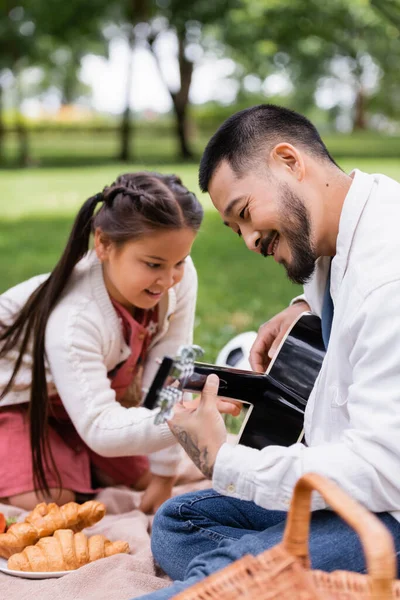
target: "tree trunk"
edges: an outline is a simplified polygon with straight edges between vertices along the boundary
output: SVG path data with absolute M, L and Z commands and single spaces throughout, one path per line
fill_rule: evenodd
M 61 91 L 62 95 L 61 100 L 61 104 L 65 106 L 73 104 L 77 97 L 78 80 L 77 75 L 80 65 L 80 56 L 77 51 L 73 50 L 70 62 L 66 65 L 64 78 L 62 82 L 62 87 Z
M 28 132 L 23 120 L 21 111 L 22 97 L 18 73 L 16 76 L 16 130 L 18 142 L 18 147 L 17 164 L 21 167 L 25 167 L 29 165 L 29 159 Z
M 188 108 L 189 102 L 189 93 L 193 72 L 193 63 L 187 60 L 185 56 L 185 31 L 177 32 L 178 38 L 178 54 L 180 77 L 180 87 L 179 91 L 175 93 L 171 93 L 176 121 L 176 130 L 180 151 L 180 155 L 182 159 L 189 159 L 194 157 L 193 153 L 190 147 L 189 138 Z
M 18 141 L 18 149 L 17 164 L 21 167 L 25 167 L 29 165 L 29 154 L 28 137 L 28 133 L 22 119 L 22 115 L 18 114 L 16 126 L 16 129 Z
M 193 158 L 193 153 L 190 148 L 189 141 L 188 125 L 187 112 L 187 104 L 180 105 L 173 99 L 173 104 L 176 121 L 176 129 L 175 127 L 180 153 L 180 157 L 185 160 Z
M 357 91 L 355 103 L 355 111 L 353 125 L 353 131 L 366 130 L 367 128 L 367 124 L 365 110 L 365 96 L 363 90 L 360 85 Z
M 177 92 L 173 92 L 168 85 L 161 67 L 160 62 L 154 47 L 155 38 L 148 40 L 150 49 L 154 57 L 160 76 L 166 87 L 171 97 L 173 104 L 173 108 L 176 121 L 175 132 L 176 132 L 181 159 L 192 159 L 194 155 L 191 149 L 189 141 L 189 128 L 188 117 L 189 93 L 193 72 L 193 63 L 187 60 L 185 56 L 185 30 L 177 31 L 178 45 L 178 57 L 180 76 L 180 88 Z
M 133 53 L 135 42 L 134 28 L 132 27 L 128 38 L 129 54 L 127 67 L 126 88 L 126 100 L 125 109 L 122 116 L 120 130 L 120 151 L 118 157 L 120 161 L 127 162 L 132 159 L 131 150 L 131 144 L 132 124 L 131 120 L 132 116 L 130 106 L 130 93 L 132 81 L 133 57 Z

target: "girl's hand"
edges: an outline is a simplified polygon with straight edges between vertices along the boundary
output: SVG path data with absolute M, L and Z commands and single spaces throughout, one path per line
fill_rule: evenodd
M 139 510 L 147 514 L 154 514 L 163 503 L 171 497 L 172 490 L 177 476 L 164 476 L 152 474 L 150 482 L 143 495 Z

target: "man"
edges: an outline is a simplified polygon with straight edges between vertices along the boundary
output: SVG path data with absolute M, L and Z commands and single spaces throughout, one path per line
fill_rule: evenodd
M 397 554 L 400 550 L 400 239 L 400 184 L 382 175 L 368 175 L 357 170 L 347 175 L 334 162 L 314 126 L 303 115 L 272 105 L 261 105 L 236 113 L 221 126 L 205 148 L 200 167 L 200 187 L 209 193 L 225 224 L 244 239 L 247 248 L 283 264 L 291 281 L 303 284 L 305 295 L 261 327 L 249 359 L 254 369 L 263 372 L 288 327 L 301 312 L 307 309 L 322 317 L 323 337 L 328 350 L 305 412 L 306 445 L 298 443 L 289 447 L 269 446 L 260 451 L 249 447 L 228 445 L 222 418 L 214 405 L 219 382 L 215 375 L 209 377 L 199 407 L 192 410 L 178 407 L 169 425 L 190 457 L 213 482 L 213 490 L 187 494 L 166 502 L 155 517 L 152 546 L 155 558 L 170 577 L 177 581 L 170 587 L 148 596 L 155 599 L 172 598 L 175 594 L 248 553 L 256 555 L 281 541 L 286 511 L 297 479 L 306 472 L 317 472 L 328 477 L 373 512 L 393 533 Z M 327 508 L 320 496 L 314 496 L 310 541 L 312 567 L 325 570 L 344 569 L 361 572 L 366 568 L 357 535 Z

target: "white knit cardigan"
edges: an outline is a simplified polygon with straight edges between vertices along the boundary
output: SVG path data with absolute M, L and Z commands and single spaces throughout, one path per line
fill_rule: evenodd
M 107 375 L 116 365 L 128 358 L 130 350 L 124 339 L 119 320 L 105 286 L 101 264 L 94 252 L 90 251 L 76 267 L 61 297 L 48 320 L 46 331 L 46 376 L 49 394 L 58 393 L 77 431 L 86 444 L 99 455 L 111 457 L 150 454 L 151 472 L 163 475 L 174 474 L 181 452 L 167 425 L 154 426 L 154 412 L 142 407 L 124 408 L 117 401 Z M 150 346 L 143 377 L 143 387 L 148 387 L 157 369 L 156 358 L 175 354 L 180 345 L 192 343 L 197 286 L 197 275 L 191 259 L 187 257 L 183 280 L 161 298 L 159 306 L 159 329 Z M 0 320 L 8 323 L 34 290 L 49 275 L 39 275 L 19 284 L 0 296 Z M 25 355 L 22 365 L 12 389 L 1 402 L 2 406 L 29 402 L 30 395 L 32 355 L 30 348 Z M 11 375 L 18 351 L 12 350 L 0 363 L 0 389 L 4 389 Z

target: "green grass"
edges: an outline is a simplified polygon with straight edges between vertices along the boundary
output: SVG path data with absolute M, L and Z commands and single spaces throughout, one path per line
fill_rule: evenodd
M 34 167 L 43 167 L 88 166 L 114 163 L 119 153 L 119 137 L 117 131 L 101 132 L 86 131 L 74 132 L 68 130 L 62 133 L 58 132 L 35 132 L 29 134 L 30 165 Z M 157 136 L 151 131 L 149 135 L 138 126 L 134 130 L 131 140 L 130 151 L 136 162 L 144 163 L 148 162 L 168 164 L 175 161 L 178 154 L 177 142 L 171 132 L 161 131 Z M 5 150 L 6 166 L 15 166 L 15 159 L 18 149 L 16 134 L 10 134 L 6 136 Z M 202 150 L 206 141 L 205 137 L 196 139 L 193 143 L 193 151 L 199 154 Z
M 195 192 L 198 192 L 197 179 L 197 170 L 195 165 L 177 164 L 166 165 L 150 163 L 132 164 L 112 163 L 101 166 L 86 166 L 47 168 L 11 169 L 0 171 L 0 204 L 1 218 L 17 218 L 29 215 L 43 216 L 50 215 L 73 215 L 79 208 L 86 198 L 102 190 L 104 186 L 112 183 L 120 173 L 141 170 L 155 170 L 166 173 L 178 173 L 187 187 Z M 206 205 L 210 207 L 210 202 L 204 198 Z
M 73 167 L 107 165 L 114 163 L 119 152 L 119 139 L 118 130 L 100 131 L 85 129 L 75 131 L 66 129 L 65 131 L 30 131 L 28 136 L 31 162 L 31 167 Z M 331 134 L 323 134 L 322 137 L 334 158 L 339 161 L 353 157 L 367 159 L 398 159 L 400 152 L 400 136 L 385 136 L 372 132 L 359 132 L 351 135 Z M 159 127 L 139 122 L 134 125 L 131 141 L 131 152 L 136 163 L 169 165 L 174 163 L 178 154 L 177 142 L 173 134 L 173 125 Z M 213 132 L 202 129 L 200 124 L 193 129 L 190 142 L 196 156 L 192 163 L 196 164 L 205 145 Z M 5 139 L 5 148 L 4 153 L 7 167 L 15 167 L 17 153 L 17 139 L 15 134 L 9 132 Z

